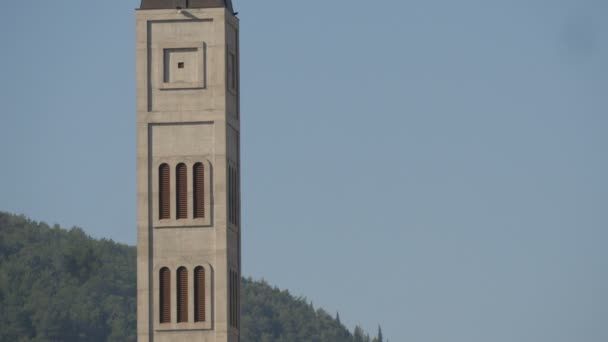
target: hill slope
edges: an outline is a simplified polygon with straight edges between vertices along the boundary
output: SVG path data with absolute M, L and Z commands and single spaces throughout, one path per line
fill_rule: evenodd
M 24 217 L 0 212 L 0 341 L 136 341 L 136 309 L 135 248 L 106 240 L 94 240 L 78 228 L 67 230 L 28 220 Z M 359 327 L 352 334 L 341 323 L 320 309 L 316 310 L 303 298 L 295 298 L 286 291 L 281 291 L 263 282 L 243 279 L 243 289 L 242 342 L 293 342 L 298 341 L 341 342 L 360 342 L 371 341 Z

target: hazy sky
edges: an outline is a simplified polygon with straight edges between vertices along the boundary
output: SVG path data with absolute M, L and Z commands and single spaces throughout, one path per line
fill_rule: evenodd
M 234 0 L 241 17 L 242 70 L 243 272 L 304 296 L 333 313 L 337 311 L 348 325 L 360 324 L 374 333 L 379 322 L 392 342 L 608 342 L 608 0 L 460 0 L 365 1 L 361 0 L 254 1 Z M 135 244 L 135 155 L 134 13 L 138 0 L 62 1 L 3 1 L 0 13 L 0 161 L 0 210 L 25 214 L 37 220 L 82 227 L 94 236 Z

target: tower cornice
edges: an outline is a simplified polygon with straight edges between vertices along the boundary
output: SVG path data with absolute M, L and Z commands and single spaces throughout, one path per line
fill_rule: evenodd
M 232 12 L 234 12 L 231 0 L 141 0 L 140 10 L 164 9 L 187 8 L 219 8 L 223 7 L 226 8 Z

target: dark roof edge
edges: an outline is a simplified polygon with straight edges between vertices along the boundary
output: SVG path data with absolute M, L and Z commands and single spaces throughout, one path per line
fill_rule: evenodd
M 140 10 L 160 9 L 164 9 L 187 8 L 219 8 L 223 7 L 228 9 L 230 12 L 234 13 L 233 5 L 232 4 L 232 0 L 141 0 Z

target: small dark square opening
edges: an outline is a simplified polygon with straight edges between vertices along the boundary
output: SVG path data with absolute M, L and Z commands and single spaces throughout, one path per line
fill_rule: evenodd
M 185 65 L 185 63 L 183 62 L 178 62 L 178 67 L 179 69 L 183 69 Z

